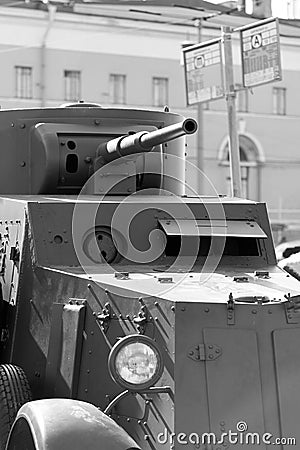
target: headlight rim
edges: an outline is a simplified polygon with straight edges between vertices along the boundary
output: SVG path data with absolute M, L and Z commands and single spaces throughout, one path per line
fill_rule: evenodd
M 146 390 L 155 385 L 162 375 L 164 367 L 162 353 L 158 346 L 154 340 L 148 336 L 137 334 L 129 335 L 120 338 L 113 346 L 109 354 L 108 361 L 108 367 L 111 378 L 120 386 L 131 391 L 137 391 L 135 392 Z M 140 384 L 136 384 L 128 382 L 122 378 L 116 369 L 116 363 L 115 365 L 116 358 L 120 350 L 125 346 L 132 343 L 142 343 L 149 346 L 156 353 L 158 362 L 157 368 L 152 378 L 148 381 Z

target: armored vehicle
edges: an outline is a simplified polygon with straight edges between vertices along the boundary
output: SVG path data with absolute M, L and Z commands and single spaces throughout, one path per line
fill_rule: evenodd
M 108 109 L 92 104 L 80 103 L 56 108 L 0 111 L 1 161 L 0 172 L 0 259 L 1 285 L 0 448 L 10 450 L 79 450 L 180 449 L 199 449 L 244 448 L 264 449 L 272 443 L 285 450 L 300 438 L 299 423 L 300 403 L 300 283 L 277 265 L 266 204 L 218 195 L 199 197 L 186 187 L 185 156 L 185 135 L 196 133 L 196 122 L 167 111 Z

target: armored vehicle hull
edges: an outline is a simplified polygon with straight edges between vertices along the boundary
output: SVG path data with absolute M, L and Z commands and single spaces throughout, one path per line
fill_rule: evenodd
M 10 181 L 7 171 L 0 204 L 1 262 L 1 330 L 0 402 L 5 415 L 1 423 L 2 448 L 13 449 L 119 449 L 214 448 L 243 448 L 245 444 L 261 450 L 274 443 L 285 449 L 299 439 L 300 349 L 299 282 L 277 266 L 267 210 L 263 203 L 219 196 L 203 197 L 185 195 L 184 154 L 184 135 L 196 131 L 196 124 L 172 113 L 128 110 L 118 111 L 85 106 L 50 110 L 0 111 L 0 124 L 4 139 L 1 152 L 10 151 L 8 169 L 18 165 L 19 176 Z M 143 149 L 145 140 L 151 143 Z

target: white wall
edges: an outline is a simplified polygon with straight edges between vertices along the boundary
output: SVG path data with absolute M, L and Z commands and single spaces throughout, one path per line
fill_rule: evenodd
M 195 108 L 186 108 L 183 69 L 180 65 L 180 45 L 187 38 L 196 39 L 196 30 L 144 23 L 135 23 L 128 21 L 61 13 L 57 13 L 47 36 L 45 65 L 46 79 L 45 85 L 47 106 L 56 106 L 64 102 L 63 70 L 80 70 L 82 74 L 82 99 L 108 106 L 109 73 L 121 73 L 127 75 L 127 104 L 132 107 L 152 107 L 152 76 L 169 77 L 170 93 L 170 108 L 187 116 L 196 116 Z M 238 113 L 245 133 L 254 138 L 262 151 L 265 160 L 261 166 L 261 199 L 268 202 L 269 208 L 277 209 L 279 195 L 283 206 L 300 210 L 300 155 L 298 150 L 300 139 L 300 97 L 299 80 L 300 64 L 299 59 L 300 39 L 285 38 L 281 38 L 284 79 L 279 83 L 266 85 L 253 89 L 253 95 L 249 94 L 249 113 Z M 41 103 L 41 46 L 47 29 L 48 17 L 46 12 L 35 10 L 12 9 L 0 7 L 0 54 L 2 59 L 0 79 L 0 103 L 2 107 L 38 107 Z M 204 150 L 204 170 L 211 179 L 219 193 L 227 193 L 226 177 L 227 169 L 219 166 L 218 155 L 227 133 L 226 103 L 223 99 L 209 104 L 209 109 L 204 114 Z M 33 99 L 15 99 L 14 65 L 28 65 L 33 67 Z M 272 114 L 272 92 L 274 85 L 287 88 L 287 116 L 277 116 Z M 197 158 L 197 146 L 195 137 L 190 137 L 187 151 L 189 160 L 194 163 Z M 234 36 L 234 61 L 238 64 L 240 51 L 237 36 Z M 210 30 L 204 30 L 204 40 L 218 34 Z M 253 198 L 257 198 L 257 187 L 252 185 L 250 191 Z M 289 28 L 284 28 L 284 34 L 289 33 Z M 295 216 L 300 221 L 300 214 L 295 212 Z

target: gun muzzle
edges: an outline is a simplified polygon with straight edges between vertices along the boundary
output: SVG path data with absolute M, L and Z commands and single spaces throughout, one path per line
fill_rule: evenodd
M 130 135 L 122 136 L 111 140 L 99 146 L 97 153 L 98 157 L 102 160 L 104 164 L 121 157 L 138 153 L 151 151 L 156 146 L 185 135 L 195 133 L 197 129 L 197 123 L 193 118 L 188 118 L 181 122 L 151 132 L 143 131 Z

